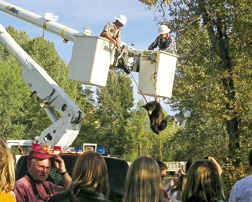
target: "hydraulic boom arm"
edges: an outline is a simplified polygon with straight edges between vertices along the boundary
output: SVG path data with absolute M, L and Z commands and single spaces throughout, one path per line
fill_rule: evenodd
M 15 41 L 7 32 L 4 27 L 0 23 L 0 41 L 7 49 L 18 61 L 22 66 L 22 75 L 23 79 L 32 92 L 39 97 L 40 104 L 45 110 L 53 124 L 42 132 L 39 138 L 38 143 L 45 145 L 56 145 L 64 147 L 69 146 L 74 140 L 78 134 L 84 115 L 80 109 L 58 85 L 45 71 L 45 70 L 34 61 Z M 58 118 L 52 109 L 54 109 L 61 114 L 61 118 Z
M 20 19 L 30 23 L 41 28 L 46 30 L 59 36 L 67 40 L 74 42 L 74 35 L 78 34 L 82 34 L 81 33 L 77 31 L 66 26 L 60 24 L 56 22 L 48 20 L 41 16 L 21 8 L 10 4 L 1 0 L 0 1 L 0 9 L 1 11 Z

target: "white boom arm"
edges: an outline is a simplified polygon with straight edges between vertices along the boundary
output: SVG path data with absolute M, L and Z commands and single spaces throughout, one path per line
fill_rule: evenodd
M 34 25 L 44 29 L 61 37 L 67 40 L 74 42 L 74 35 L 79 34 L 81 33 L 77 31 L 66 26 L 60 24 L 56 22 L 47 20 L 43 17 L 41 16 L 21 8 L 10 4 L 1 0 L 0 1 L 0 9 L 1 11 L 20 19 L 30 23 Z
M 22 75 L 23 79 L 32 92 L 37 95 L 40 99 L 40 104 L 45 110 L 53 124 L 42 132 L 39 138 L 38 143 L 45 145 L 56 145 L 64 147 L 69 146 L 74 140 L 78 134 L 84 115 L 82 111 L 79 108 L 58 85 L 45 71 L 45 70 L 34 61 L 15 41 L 7 32 L 4 27 L 0 23 L 0 41 L 7 49 L 18 61 L 22 66 Z M 55 113 L 54 114 L 53 108 L 63 116 L 59 119 Z

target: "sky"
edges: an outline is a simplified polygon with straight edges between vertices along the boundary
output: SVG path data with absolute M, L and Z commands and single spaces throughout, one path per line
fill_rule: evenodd
M 71 1 L 63 0 L 9 0 L 4 1 L 39 15 L 43 16 L 47 13 L 52 13 L 58 16 L 58 23 L 69 27 L 83 33 L 85 27 L 92 28 L 91 35 L 98 36 L 108 22 L 114 22 L 116 17 L 122 14 L 127 17 L 127 21 L 126 26 L 122 27 L 122 35 L 121 40 L 126 43 L 127 46 L 134 44 L 135 49 L 140 50 L 146 50 L 148 47 L 155 39 L 158 35 L 158 24 L 154 20 L 154 8 L 150 11 L 147 6 L 137 0 L 106 0 L 108 1 L 100 0 L 73 0 L 69 3 Z M 18 30 L 25 30 L 29 37 L 32 38 L 44 35 L 45 39 L 54 42 L 55 47 L 59 54 L 66 62 L 70 62 L 72 52 L 73 44 L 72 42 L 64 43 L 62 38 L 46 31 L 43 33 L 42 29 L 28 23 L 24 21 L 4 13 L 0 11 L 0 23 L 5 27 L 12 26 Z M 137 87 L 131 77 L 132 80 L 135 103 L 141 99 L 143 99 L 142 96 L 137 93 Z M 160 98 L 161 104 L 166 112 L 171 115 L 173 114 L 168 105 L 163 103 Z M 146 96 L 147 100 L 151 102 L 154 98 Z M 134 76 L 138 82 L 138 73 L 133 73 Z

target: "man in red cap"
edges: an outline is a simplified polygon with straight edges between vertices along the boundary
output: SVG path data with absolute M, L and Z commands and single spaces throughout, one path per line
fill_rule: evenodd
M 64 160 L 58 155 L 51 155 L 46 151 L 42 149 L 35 149 L 30 152 L 27 161 L 27 165 L 28 171 L 26 175 L 17 181 L 16 180 L 14 191 L 16 198 L 17 202 L 37 202 L 48 201 L 54 195 L 58 193 L 68 189 L 71 183 L 71 178 L 67 172 L 65 166 Z M 50 172 L 51 164 L 50 158 L 53 158 L 54 163 L 56 168 L 58 172 L 62 177 L 63 182 L 65 187 L 58 186 L 46 180 Z

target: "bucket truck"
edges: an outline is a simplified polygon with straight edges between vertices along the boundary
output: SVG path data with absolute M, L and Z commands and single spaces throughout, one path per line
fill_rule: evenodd
M 84 84 L 100 86 L 105 86 L 106 84 L 108 72 L 110 67 L 114 67 L 117 63 L 115 57 L 115 50 L 112 43 L 111 43 L 105 38 L 97 36 L 89 36 L 79 32 L 67 26 L 62 25 L 56 22 L 52 17 L 46 18 L 11 4 L 0 0 L 0 11 L 30 23 L 43 29 L 62 37 L 66 41 L 72 41 L 74 44 L 70 63 L 69 80 L 71 80 Z M 173 54 L 161 51 L 148 51 L 136 50 L 133 48 L 125 45 L 122 49 L 122 53 L 120 57 L 124 60 L 125 65 L 134 71 L 139 72 L 139 87 L 145 95 L 161 97 L 171 97 L 175 72 L 177 58 L 178 56 Z
M 83 113 L 79 108 L 38 64 L 28 55 L 22 49 L 11 37 L 1 25 L 0 28 L 0 41 L 22 65 L 23 69 L 23 79 L 32 92 L 40 98 L 40 103 L 43 107 L 51 120 L 53 124 L 42 132 L 37 143 L 44 145 L 58 145 L 63 147 L 67 147 L 71 144 L 78 134 L 83 117 Z M 83 34 L 73 29 L 55 22 L 53 17 L 46 18 L 16 6 L 0 0 L 0 11 L 25 21 L 57 35 L 63 38 L 65 42 L 70 41 L 74 43 L 70 64 L 69 79 L 80 83 L 99 86 L 105 86 L 109 69 L 112 66 L 116 66 L 115 50 L 112 43 L 105 38 L 97 36 L 91 36 Z M 134 48 L 124 45 L 122 49 L 122 53 L 119 57 L 123 59 L 126 66 L 139 73 L 139 85 L 145 95 L 163 97 L 171 97 L 176 64 L 177 56 L 170 53 L 159 51 L 147 51 L 135 50 Z M 53 111 L 53 108 L 63 116 L 59 119 Z

